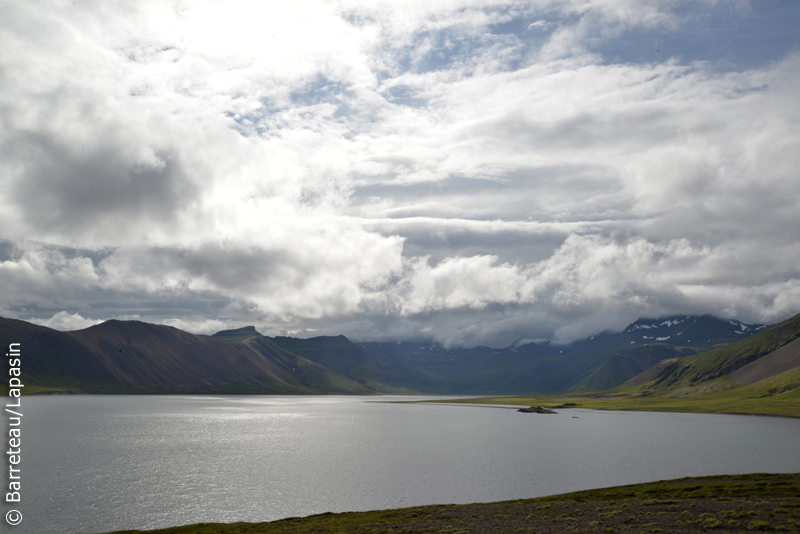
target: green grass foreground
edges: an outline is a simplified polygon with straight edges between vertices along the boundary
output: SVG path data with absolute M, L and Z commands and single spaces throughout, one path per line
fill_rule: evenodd
M 439 533 L 530 532 L 547 534 L 576 532 L 597 533 L 645 533 L 754 532 L 800 532 L 800 473 L 790 474 L 755 474 L 689 478 L 592 490 L 539 498 L 483 504 L 453 505 L 437 505 L 369 512 L 329 513 L 302 518 L 292 518 L 266 523 L 206 523 L 146 531 L 133 530 L 117 531 L 112 534 L 191 534 L 376 533 Z

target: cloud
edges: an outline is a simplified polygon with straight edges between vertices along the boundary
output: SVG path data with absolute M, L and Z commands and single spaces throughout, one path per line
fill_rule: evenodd
M 554 23 L 550 22 L 540 19 L 528 25 L 526 31 L 537 30 L 546 30 L 556 25 Z
M 115 238 L 126 233 L 128 228 L 153 224 L 170 224 L 181 208 L 194 201 L 195 189 L 186 176 L 178 158 L 174 154 L 156 153 L 144 161 L 126 161 L 120 157 L 120 151 L 113 148 L 100 148 L 77 155 L 68 147 L 60 146 L 56 140 L 33 136 L 27 137 L 21 135 L 2 152 L 9 162 L 19 157 L 28 162 L 16 183 L 13 199 L 19 208 L 39 215 L 26 221 L 38 231 L 50 235 L 55 227 L 61 235 L 67 234 L 75 236 L 87 233 Z
M 341 234 L 333 234 L 322 226 L 300 234 L 298 228 L 290 228 L 291 234 L 274 237 L 262 246 L 227 243 L 204 243 L 195 248 L 136 248 L 119 250 L 99 263 L 99 269 L 105 274 L 102 283 L 104 288 L 157 294 L 161 292 L 200 293 L 208 292 L 249 303 L 260 311 L 264 318 L 278 322 L 294 318 L 310 318 L 354 312 L 361 302 L 399 273 L 402 240 L 382 237 L 355 230 Z M 276 234 L 288 229 L 275 228 Z
M 61 331 L 71 331 L 84 329 L 102 322 L 103 321 L 87 319 L 78 314 L 70 314 L 64 311 L 60 311 L 48 320 L 43 320 L 34 318 L 30 318 L 30 322 Z
M 756 4 L 730 12 L 724 3 L 631 2 L 544 0 L 525 3 L 463 0 L 442 2 L 218 3 L 114 2 L 104 6 L 28 2 L 8 8 L 0 26 L 0 138 L 0 279 L 8 289 L 0 299 L 3 314 L 34 319 L 134 317 L 206 332 L 253 323 L 266 332 L 347 334 L 355 339 L 430 338 L 449 344 L 507 344 L 517 339 L 549 338 L 564 341 L 605 328 L 620 328 L 639 315 L 709 312 L 754 322 L 778 320 L 800 310 L 796 296 L 800 254 L 794 229 L 800 226 L 798 205 L 800 56 L 791 13 Z M 741 63 L 713 51 L 748 29 L 770 43 Z M 681 52 L 680 42 L 706 28 L 711 29 L 694 55 Z M 640 56 L 628 49 L 656 41 L 672 54 Z
M 97 283 L 98 277 L 91 258 L 81 255 L 73 256 L 61 250 L 29 243 L 25 243 L 20 246 L 10 247 L 7 257 L 0 263 L 0 274 L 5 283 L 4 297 L 6 306 L 29 307 L 40 307 L 78 305 L 84 291 L 89 291 L 93 285 Z
M 466 258 L 447 258 L 434 267 L 430 266 L 425 258 L 420 258 L 412 262 L 409 266 L 411 273 L 398 288 L 402 295 L 399 299 L 401 313 L 410 315 L 430 310 L 442 310 L 464 308 L 482 308 L 491 303 L 505 304 L 520 300 L 519 290 L 523 282 L 518 269 L 508 264 L 498 264 L 496 257 L 486 256 L 473 256 Z

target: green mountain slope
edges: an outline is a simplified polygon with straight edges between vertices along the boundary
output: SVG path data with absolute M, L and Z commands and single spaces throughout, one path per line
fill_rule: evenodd
M 634 389 L 650 391 L 668 388 L 689 387 L 710 382 L 718 378 L 725 377 L 740 368 L 763 357 L 800 338 L 800 314 L 747 338 L 723 347 L 684 358 L 664 360 L 657 365 L 620 386 L 619 390 Z
M 795 368 L 800 366 L 800 337 L 767 355 L 756 360 L 738 369 L 730 374 L 730 378 L 736 382 L 743 385 L 748 385 Z
M 682 357 L 695 354 L 696 350 L 692 348 L 678 348 L 671 345 L 661 343 L 657 344 L 645 345 L 636 348 L 623 351 L 616 354 L 593 373 L 568 391 L 572 393 L 608 390 L 622 384 L 665 359 Z
M 575 406 L 583 408 L 621 410 L 703 412 L 773 415 L 800 417 L 800 314 L 749 337 L 719 348 L 694 355 L 664 360 L 618 387 L 601 392 L 540 396 L 457 399 L 451 402 L 482 404 L 506 404 L 551 407 Z

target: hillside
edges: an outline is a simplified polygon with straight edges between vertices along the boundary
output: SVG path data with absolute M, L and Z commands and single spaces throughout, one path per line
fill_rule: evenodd
M 632 378 L 649 369 L 664 359 L 677 358 L 697 353 L 696 349 L 690 348 L 677 348 L 671 345 L 659 343 L 657 344 L 645 345 L 619 352 L 588 377 L 568 391 L 572 393 L 607 390 L 620 385 Z
M 86 329 L 68 333 L 90 351 L 113 376 L 116 382 L 127 385 L 175 388 L 203 385 L 216 386 L 235 383 L 239 384 L 258 383 L 275 387 L 279 384 L 297 388 L 300 384 L 285 361 L 235 347 L 206 336 L 198 336 L 167 326 L 149 324 L 136 321 L 118 321 L 112 320 Z
M 271 343 L 285 351 L 303 356 L 307 359 L 359 383 L 366 388 L 387 393 L 402 394 L 416 393 L 435 389 L 410 367 L 382 354 L 374 353 L 340 335 L 340 336 L 323 336 L 307 339 L 284 337 L 271 338 Z
M 115 376 L 90 350 L 69 334 L 19 320 L 0 318 L 0 338 L 6 348 L 10 342 L 21 342 L 23 362 L 22 370 L 26 385 L 26 392 L 30 392 L 30 386 L 38 384 L 58 385 L 84 383 L 115 383 Z
M 195 335 L 167 326 L 150 324 L 137 321 L 111 321 L 73 332 L 62 332 L 16 320 L 0 318 L 0 336 L 4 343 L 21 342 L 23 351 L 22 371 L 27 393 L 40 391 L 96 393 L 219 393 L 302 394 L 324 393 L 365 394 L 374 392 L 359 384 L 304 358 L 283 351 L 261 338 L 249 343 L 228 342 L 209 336 Z
M 763 357 L 741 367 L 730 374 L 730 378 L 736 382 L 743 385 L 749 385 L 793 369 L 800 366 L 800 337 Z
M 368 395 L 378 393 L 389 393 L 384 390 L 354 379 L 318 363 L 294 352 L 289 351 L 275 344 L 271 338 L 261 335 L 252 325 L 235 330 L 226 330 L 216 333 L 212 337 L 237 347 L 245 348 L 264 355 L 269 355 L 273 358 L 287 361 L 289 366 L 304 386 L 308 389 L 308 393 L 337 393 L 351 395 Z M 343 343 L 355 346 L 343 336 Z
M 650 392 L 667 388 L 675 389 L 681 387 L 696 387 L 729 375 L 739 369 L 776 351 L 800 337 L 800 314 L 747 338 L 723 347 L 684 358 L 664 360 L 657 365 L 620 386 L 620 390 L 639 390 L 643 392 Z
M 535 405 L 552 408 L 566 405 L 597 409 L 704 412 L 776 415 L 800 417 L 800 314 L 783 322 L 758 332 L 752 336 L 713 350 L 689 356 L 664 360 L 621 385 L 603 392 L 544 396 L 503 397 L 467 399 L 456 399 L 451 402 L 482 404 Z

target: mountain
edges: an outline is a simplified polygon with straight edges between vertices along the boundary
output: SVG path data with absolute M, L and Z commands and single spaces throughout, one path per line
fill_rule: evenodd
M 478 347 L 466 349 L 447 349 L 439 344 L 431 343 L 423 344 L 407 342 L 370 342 L 361 344 L 365 349 L 393 360 L 406 367 L 419 379 L 418 390 L 425 392 L 447 394 L 492 394 L 500 392 L 513 393 L 531 391 L 538 379 L 548 373 L 546 367 L 550 358 L 557 358 L 558 350 L 545 345 L 529 346 L 523 351 L 512 349 L 494 349 L 487 347 Z
M 605 346 L 618 348 L 627 345 L 627 349 L 619 351 L 589 376 L 570 388 L 570 392 L 602 391 L 621 384 L 666 358 L 684 356 L 702 352 L 746 338 L 764 329 L 766 325 L 748 324 L 737 321 L 719 319 L 710 315 L 701 316 L 671 316 L 654 319 L 640 319 L 631 324 L 622 332 L 613 336 L 613 342 Z
M 668 344 L 658 343 L 638 347 L 619 352 L 606 362 L 593 373 L 568 391 L 575 393 L 593 391 L 600 391 L 610 389 L 620 385 L 635 376 L 654 366 L 662 360 L 696 354 L 696 349 L 686 347 L 680 349 Z
M 432 391 L 431 385 L 410 367 L 390 357 L 370 351 L 359 345 L 353 343 L 344 336 L 323 336 L 305 339 L 286 337 L 276 337 L 271 339 L 271 343 L 287 352 L 300 355 L 322 366 L 359 383 L 371 390 L 397 394 L 411 394 L 423 391 Z
M 776 350 L 737 369 L 730 374 L 730 378 L 734 381 L 742 385 L 749 385 L 757 382 L 794 369 L 800 366 L 800 337 L 782 346 Z
M 677 346 L 690 346 L 708 350 L 718 345 L 734 342 L 749 336 L 767 327 L 766 325 L 752 325 L 732 320 L 722 320 L 710 315 L 703 315 L 698 317 L 686 316 L 678 316 L 664 317 L 657 319 L 640 319 L 628 326 L 624 331 L 632 345 L 643 343 L 648 344 L 656 342 L 667 343 Z
M 651 411 L 700 412 L 772 415 L 800 417 L 800 314 L 769 328 L 760 328 L 752 335 L 729 344 L 696 354 L 664 359 L 619 386 L 600 392 L 570 392 L 558 395 L 454 399 L 453 402 L 483 404 L 509 404 L 555 408 L 574 407 L 594 409 Z M 618 365 L 651 355 L 657 357 L 657 352 L 675 350 L 663 347 L 657 350 L 651 345 L 618 354 L 604 366 L 607 371 Z M 601 372 L 592 376 L 599 381 L 603 378 Z
M 484 347 L 448 349 L 436 343 L 378 342 L 355 344 L 343 336 L 324 336 L 307 339 L 262 336 L 253 326 L 219 332 L 213 336 L 195 335 L 171 327 L 140 322 L 112 320 L 75 332 L 62 332 L 16 320 L 0 318 L 0 338 L 5 342 L 22 342 L 25 352 L 23 375 L 28 385 L 34 388 L 89 392 L 315 394 L 322 393 L 355 394 L 391 393 L 396 394 L 543 394 L 564 392 L 572 388 L 584 391 L 616 385 L 665 357 L 698 352 L 746 337 L 764 327 L 710 317 L 680 317 L 637 320 L 620 333 L 606 332 L 566 345 L 531 343 L 499 349 Z
M 569 401 L 589 408 L 764 414 L 800 417 L 800 314 L 781 323 L 760 331 L 752 336 L 713 350 L 685 357 L 666 359 L 617 387 L 603 392 L 577 396 Z
M 361 343 L 363 347 L 375 353 L 382 354 L 412 369 L 417 376 L 424 377 L 427 385 L 436 388 L 419 390 L 439 393 L 489 395 L 520 394 L 553 394 L 568 391 L 592 391 L 620 384 L 666 357 L 698 353 L 748 337 L 766 327 L 702 315 L 698 316 L 672 316 L 655 319 L 639 319 L 617 334 L 607 331 L 567 345 L 557 345 L 550 343 L 532 343 L 500 349 L 481 347 L 465 349 L 447 349 L 436 343 L 380 342 Z M 598 370 L 618 354 L 622 355 L 603 370 Z M 594 371 L 599 373 L 595 378 L 584 382 Z M 655 344 L 659 348 L 643 348 Z
M 321 393 L 366 394 L 375 392 L 358 383 L 303 358 L 275 347 L 252 327 L 253 339 L 248 342 L 229 342 L 209 336 L 195 335 L 167 326 L 149 324 L 137 321 L 109 321 L 80 331 L 62 332 L 16 320 L 0 318 L 0 336 L 4 343 L 19 342 L 22 348 L 22 377 L 28 392 L 44 389 L 78 392 L 129 393 L 212 393 L 306 394 Z
M 707 390 L 710 383 L 724 378 L 726 382 L 733 382 L 731 375 L 751 384 L 757 381 L 767 379 L 785 372 L 789 372 L 796 367 L 798 346 L 792 343 L 800 337 L 800 314 L 783 322 L 761 331 L 750 337 L 713 350 L 679 359 L 666 359 L 621 385 L 621 389 L 638 388 L 642 391 L 699 387 L 702 383 Z M 764 357 L 769 357 L 759 364 L 755 363 Z M 748 369 L 743 369 L 750 364 L 754 364 Z M 777 351 L 784 347 L 788 347 L 778 353 Z M 719 384 L 726 387 L 732 384 Z
M 224 331 L 216 333 L 212 337 L 234 345 L 248 347 L 263 354 L 269 353 L 279 357 L 289 358 L 295 371 L 303 377 L 303 384 L 320 392 L 353 394 L 396 393 L 415 393 L 414 389 L 405 389 L 396 383 L 402 382 L 402 372 L 391 368 L 387 374 L 385 367 L 392 368 L 390 362 L 377 361 L 375 357 L 343 336 L 331 337 L 318 337 L 304 340 L 284 337 L 270 338 L 257 332 L 252 325 L 241 329 Z
M 5 348 L 10 343 L 21 343 L 21 369 L 23 381 L 28 387 L 37 384 L 49 384 L 58 385 L 82 382 L 91 383 L 110 383 L 115 381 L 114 376 L 90 350 L 69 334 L 19 320 L 0 318 L 0 337 Z

